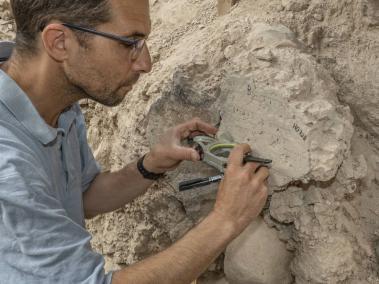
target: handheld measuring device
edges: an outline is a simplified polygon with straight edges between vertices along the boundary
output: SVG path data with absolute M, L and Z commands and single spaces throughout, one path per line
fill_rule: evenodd
M 215 138 L 208 136 L 204 135 L 196 136 L 188 141 L 190 146 L 197 150 L 200 155 L 201 161 L 209 165 L 218 170 L 221 174 L 212 177 L 202 178 L 186 181 L 181 182 L 179 185 L 179 190 L 182 191 L 190 189 L 207 185 L 222 180 L 225 169 L 227 166 L 228 158 L 230 154 L 233 149 L 237 144 L 229 141 L 223 140 L 219 140 Z M 244 156 L 244 162 L 254 162 L 267 167 L 272 163 L 272 160 L 263 158 L 256 157 L 250 154 Z

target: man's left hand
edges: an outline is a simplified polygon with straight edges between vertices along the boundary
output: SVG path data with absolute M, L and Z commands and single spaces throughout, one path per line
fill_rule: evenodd
M 195 136 L 196 134 L 203 133 L 211 136 L 215 135 L 218 129 L 211 125 L 202 121 L 198 118 L 195 118 L 190 121 L 184 123 L 170 129 L 161 136 L 158 143 L 151 150 L 146 156 L 144 162 L 144 166 L 148 171 L 156 173 L 163 173 L 175 169 L 183 160 L 192 161 L 199 161 L 200 159 L 199 153 L 193 148 L 183 146 L 181 142 L 186 139 Z

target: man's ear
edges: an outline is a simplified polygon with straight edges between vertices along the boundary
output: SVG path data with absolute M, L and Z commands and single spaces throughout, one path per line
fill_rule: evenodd
M 50 24 L 46 26 L 41 35 L 43 44 L 46 52 L 53 59 L 59 62 L 63 61 L 68 57 L 67 48 L 67 42 L 69 35 L 66 28 L 60 24 Z

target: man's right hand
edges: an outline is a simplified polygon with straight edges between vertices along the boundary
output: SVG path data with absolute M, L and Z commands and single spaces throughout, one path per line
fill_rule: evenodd
M 191 283 L 206 269 L 234 238 L 238 236 L 261 211 L 267 198 L 267 188 L 265 180 L 268 176 L 268 168 L 261 168 L 255 173 L 259 165 L 251 163 L 243 164 L 244 154 L 251 151 L 250 147 L 246 144 L 236 146 L 229 158 L 228 165 L 224 179 L 220 186 L 214 210 L 205 218 L 177 242 L 167 249 L 138 263 L 113 273 L 112 284 L 130 283 L 151 284 L 180 284 Z
M 220 185 L 214 209 L 212 213 L 217 215 L 233 226 L 236 236 L 240 234 L 249 224 L 252 221 L 259 215 L 263 208 L 267 199 L 268 193 L 267 185 L 266 181 L 269 175 L 269 170 L 265 167 L 261 167 L 256 171 L 259 166 L 257 163 L 248 163 L 244 164 L 243 159 L 245 154 L 250 153 L 251 149 L 247 143 L 235 146 L 229 157 L 228 164 L 224 179 Z

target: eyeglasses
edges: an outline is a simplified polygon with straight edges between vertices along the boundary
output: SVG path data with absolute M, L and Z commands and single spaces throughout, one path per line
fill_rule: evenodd
M 71 29 L 89 33 L 100 36 L 117 41 L 118 41 L 127 46 L 131 48 L 131 58 L 132 60 L 136 60 L 138 58 L 144 47 L 146 42 L 146 39 L 134 39 L 130 37 L 124 36 L 120 36 L 109 33 L 98 31 L 94 29 L 84 27 L 69 23 L 63 23 L 62 25 Z

